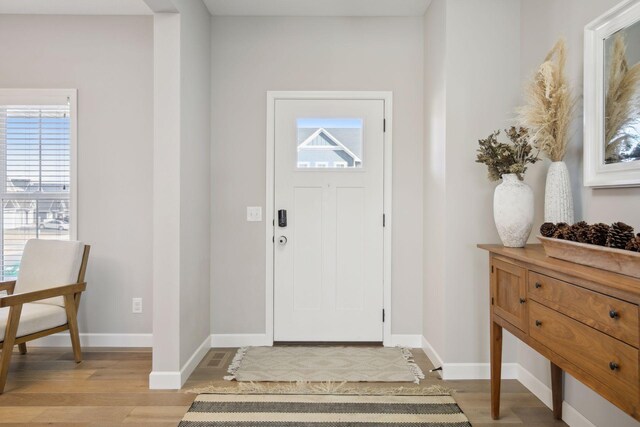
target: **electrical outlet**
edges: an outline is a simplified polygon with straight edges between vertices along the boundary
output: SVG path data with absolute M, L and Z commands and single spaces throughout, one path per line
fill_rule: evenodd
M 141 313 L 143 312 L 142 299 L 143 298 L 133 298 L 132 301 L 132 313 Z
M 254 222 L 258 222 L 262 221 L 262 211 L 261 207 L 247 207 L 247 221 Z

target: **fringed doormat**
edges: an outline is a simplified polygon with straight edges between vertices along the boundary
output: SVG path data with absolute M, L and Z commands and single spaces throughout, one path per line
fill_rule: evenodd
M 254 347 L 240 348 L 228 370 L 229 374 L 225 379 L 230 380 L 258 382 L 263 381 L 294 382 L 298 381 L 313 382 L 410 382 L 419 383 L 420 379 L 424 379 L 424 375 L 413 359 L 411 352 L 407 348 L 363 347 L 323 347 L 301 346 L 285 346 L 281 347 Z
M 451 396 L 373 396 L 351 395 L 254 395 L 204 394 L 198 396 L 179 425 L 181 427 L 201 426 L 222 427 L 343 427 L 351 426 L 368 427 L 406 427 L 410 426 L 441 427 L 471 427 L 469 421 Z

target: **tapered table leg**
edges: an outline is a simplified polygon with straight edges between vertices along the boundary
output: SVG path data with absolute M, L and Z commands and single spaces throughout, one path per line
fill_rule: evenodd
M 552 362 L 550 363 L 551 369 L 552 397 L 553 407 L 553 411 L 554 419 L 561 420 L 562 418 L 563 389 L 563 370 Z
M 502 353 L 502 327 L 491 320 L 491 327 L 490 336 L 491 342 L 490 349 L 491 381 L 491 415 L 493 419 L 498 419 L 500 410 L 500 397 Z

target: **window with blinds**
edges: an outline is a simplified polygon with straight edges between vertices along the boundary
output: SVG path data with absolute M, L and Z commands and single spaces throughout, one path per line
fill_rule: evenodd
M 17 276 L 24 246 L 29 239 L 62 239 L 69 240 L 70 236 L 71 204 L 70 192 L 71 180 L 71 110 L 69 101 L 58 105 L 16 104 L 0 103 L 0 194 L 2 206 L 0 213 L 1 230 L 0 243 L 0 274 L 3 280 L 11 280 Z

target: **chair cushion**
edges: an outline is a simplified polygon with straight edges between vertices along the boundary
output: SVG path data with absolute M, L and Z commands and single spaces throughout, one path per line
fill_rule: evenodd
M 20 293 L 29 292 L 76 283 L 78 278 L 84 249 L 84 243 L 77 241 L 45 240 L 32 239 L 26 243 L 23 253 L 14 293 Z M 40 301 L 37 303 L 53 304 L 64 307 L 63 296 Z
M 50 304 L 27 303 L 23 305 L 19 322 L 18 327 L 17 337 L 28 335 L 58 326 L 66 324 L 67 320 L 65 309 L 56 305 Z M 4 341 L 4 339 L 9 312 L 9 307 L 0 309 L 0 342 Z

